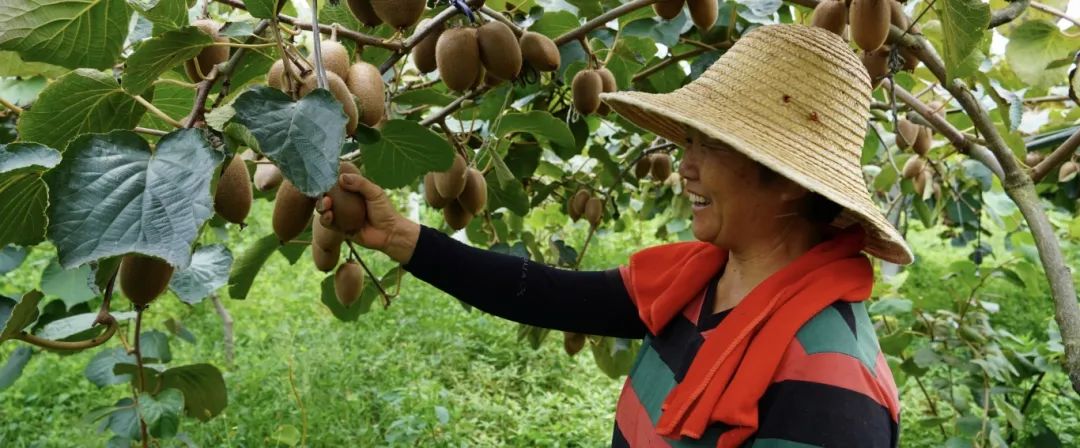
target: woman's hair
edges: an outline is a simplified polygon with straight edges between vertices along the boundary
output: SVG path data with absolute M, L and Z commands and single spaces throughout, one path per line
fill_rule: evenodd
M 840 205 L 825 197 L 815 192 L 811 191 L 803 200 L 801 205 L 798 208 L 799 215 L 808 221 L 812 223 L 823 225 L 827 225 L 831 223 L 839 216 L 843 209 Z M 783 178 L 782 176 L 766 166 L 758 162 L 759 174 L 759 181 L 763 184 L 767 185 L 775 182 Z

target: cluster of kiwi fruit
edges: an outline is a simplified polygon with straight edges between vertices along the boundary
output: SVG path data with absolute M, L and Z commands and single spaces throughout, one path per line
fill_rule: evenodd
M 672 174 L 673 157 L 670 154 L 662 152 L 655 152 L 643 156 L 639 158 L 635 165 L 634 174 L 639 179 L 643 179 L 651 174 L 652 178 L 657 182 L 662 183 L 666 181 Z
M 370 127 L 378 125 L 383 119 L 385 114 L 385 93 L 383 80 L 380 70 L 372 64 L 362 61 L 351 63 L 348 51 L 342 44 L 332 39 L 321 41 L 322 64 L 326 72 L 327 88 L 342 105 L 348 118 L 346 130 L 349 135 L 355 135 L 358 122 Z M 315 72 L 309 68 L 303 68 L 279 59 L 273 63 L 267 74 L 267 85 L 298 97 L 305 96 L 317 87 L 317 78 Z M 313 54 L 308 57 L 308 67 L 314 66 L 310 60 L 314 58 Z M 292 84 L 295 79 L 300 81 L 298 87 Z M 286 65 L 295 73 L 286 73 Z M 297 91 L 292 91 L 291 87 L 296 87 Z
M 358 231 L 366 216 L 366 203 L 355 195 L 341 190 L 340 186 L 335 185 L 328 193 L 334 204 L 334 227 L 325 227 L 316 215 L 312 220 L 312 235 L 311 248 L 313 261 L 317 269 L 323 272 L 334 272 L 334 285 L 336 298 L 344 307 L 349 307 L 359 299 L 364 285 L 364 272 L 358 262 L 350 257 L 343 263 L 339 265 L 342 245 L 353 234 Z M 354 167 L 347 162 L 342 164 L 342 172 L 356 172 Z M 349 219 L 342 219 L 337 216 L 342 213 L 349 215 Z
M 712 28 L 718 17 L 718 0 L 661 0 L 653 4 L 654 12 L 663 19 L 670 20 L 676 17 L 682 12 L 684 5 L 687 7 L 692 21 L 699 30 L 703 33 Z
M 374 27 L 385 23 L 396 29 L 404 29 L 416 24 L 424 12 L 427 0 L 347 0 L 348 8 L 358 21 L 370 27 Z
M 501 22 L 493 20 L 475 28 L 464 26 L 447 29 L 440 26 L 427 36 L 412 49 L 413 62 L 422 74 L 438 70 L 441 80 L 453 91 L 464 91 L 478 87 L 482 84 L 496 85 L 504 81 L 512 81 L 518 78 L 526 64 L 540 71 L 553 71 L 558 68 L 560 60 L 558 49 L 552 40 L 538 33 L 525 31 L 519 39 L 510 27 Z
M 222 45 L 211 45 L 203 48 L 198 55 L 194 58 L 185 62 L 185 71 L 189 79 L 193 82 L 199 82 L 209 75 L 215 66 L 224 62 L 229 58 L 229 47 Z M 191 26 L 195 27 L 211 37 L 215 43 L 228 43 L 228 38 L 220 35 L 220 25 L 212 20 L 206 19 L 200 19 L 191 23 Z
M 606 68 L 591 69 L 587 68 L 578 72 L 574 77 L 571 84 L 571 89 L 575 110 L 582 115 L 597 113 L 601 115 L 607 115 L 611 110 L 607 104 L 601 101 L 600 94 L 613 92 L 617 91 L 617 84 L 613 73 Z
M 931 128 L 913 122 L 905 118 L 901 118 L 897 121 L 896 130 L 896 144 L 901 149 L 910 149 L 916 154 L 907 160 L 901 173 L 904 178 L 912 180 L 916 188 L 917 194 L 922 195 L 927 184 L 933 177 L 928 169 L 926 157 L 932 143 L 933 132 Z M 943 103 L 935 101 L 928 105 L 934 113 L 944 119 L 945 115 Z M 936 192 L 938 187 L 935 183 L 934 187 Z
M 567 205 L 568 214 L 573 221 L 576 222 L 583 217 L 588 221 L 593 228 L 600 224 L 603 217 L 604 207 L 604 201 L 602 198 L 593 196 L 588 189 L 581 188 L 571 197 Z
M 1066 183 L 1076 178 L 1080 169 L 1080 165 L 1074 160 L 1068 160 L 1059 167 L 1058 176 L 1058 183 Z M 1024 161 L 1028 167 L 1034 167 L 1044 161 L 1045 157 L 1045 154 L 1034 151 L 1026 153 Z
M 850 37 L 862 50 L 861 59 L 871 78 L 874 88 L 890 71 L 889 63 L 890 47 L 885 45 L 891 25 L 906 30 L 911 26 L 910 32 L 914 34 L 920 33 L 918 26 L 910 24 L 901 4 L 896 0 L 823 0 L 814 9 L 811 25 L 826 29 L 848 39 L 848 25 L 850 25 Z M 901 47 L 899 51 L 903 70 L 912 71 L 919 65 L 918 56 L 910 48 Z
M 423 183 L 424 194 L 426 203 L 433 208 L 442 210 L 445 222 L 454 230 L 459 230 L 467 226 L 470 221 L 485 208 L 487 201 L 487 184 L 483 174 L 475 168 L 469 167 L 467 161 L 459 154 L 455 154 L 454 161 L 448 170 L 440 172 L 430 172 L 425 175 Z

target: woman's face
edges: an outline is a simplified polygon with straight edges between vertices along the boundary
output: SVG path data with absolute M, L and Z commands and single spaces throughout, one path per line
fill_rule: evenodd
M 695 131 L 688 131 L 688 141 L 678 171 L 686 182 L 684 190 L 691 201 L 693 212 L 692 230 L 697 239 L 735 250 L 758 237 L 774 235 L 782 230 L 783 216 L 790 216 L 793 212 L 794 200 L 802 196 L 801 187 L 782 178 L 763 184 L 760 177 L 759 166 L 756 162 L 718 141 L 710 139 Z

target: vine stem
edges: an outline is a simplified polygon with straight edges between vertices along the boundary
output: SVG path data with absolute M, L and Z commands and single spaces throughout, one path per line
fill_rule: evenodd
M 145 135 L 163 136 L 167 135 L 167 132 L 156 129 L 149 128 L 143 127 L 135 127 L 133 130 L 138 133 L 147 134 Z
M 1080 20 L 1067 16 L 1065 12 L 1051 6 L 1035 1 L 1030 1 L 1030 7 L 1037 10 L 1056 16 L 1061 19 L 1071 22 L 1074 26 L 1080 27 Z
M 318 20 L 318 5 L 317 0 L 310 0 L 312 19 L 313 34 L 314 62 L 316 69 L 317 87 L 323 89 L 328 89 L 325 70 L 323 64 L 321 48 L 320 26 Z
M 378 290 L 384 303 L 384 309 L 390 306 L 390 297 L 380 283 L 380 279 L 374 275 L 356 251 L 351 240 L 346 239 L 345 242 L 353 258 L 359 263 Z
M 604 25 L 610 21 L 641 8 L 656 3 L 661 0 L 633 0 L 610 10 L 588 21 L 580 26 L 561 35 L 554 39 L 555 45 L 560 46 L 572 41 L 582 38 L 589 32 Z
M 234 322 L 232 316 L 224 306 L 218 294 L 212 293 L 210 297 L 215 309 L 222 320 L 224 353 L 226 363 L 229 368 L 233 367 L 235 357 L 234 346 L 234 337 L 233 328 Z
M 574 266 L 573 270 L 578 270 L 591 241 L 599 225 L 590 225 L 590 230 L 579 254 Z M 605 205 L 607 201 L 605 197 Z
M 184 126 L 180 123 L 159 109 L 140 95 L 132 95 L 132 97 L 137 102 L 145 107 L 149 111 L 167 123 L 177 128 L 182 129 Z
M 1 97 L 0 98 L 0 105 L 2 105 L 16 114 L 21 114 L 25 111 L 22 108 L 8 101 Z
M 236 68 L 246 53 L 247 48 L 238 48 L 224 64 L 219 64 L 214 67 L 204 80 L 197 83 L 198 86 L 195 100 L 184 127 L 191 128 L 201 121 L 205 113 L 206 104 L 210 91 L 214 85 L 220 79 L 228 78 Z M 248 42 L 254 41 L 254 37 L 262 33 L 272 22 L 267 19 L 263 19 L 255 28 L 252 33 L 252 37 L 248 37 Z
M 401 51 L 402 47 L 400 43 L 384 40 L 380 38 L 350 30 L 341 29 L 337 33 L 343 37 L 354 41 L 361 45 L 368 46 L 375 46 L 387 49 L 393 51 Z M 277 14 L 277 21 L 308 31 L 313 31 L 314 27 L 312 23 L 301 22 L 297 18 L 281 14 Z M 212 0 L 214 1 L 238 9 L 247 10 L 246 5 L 239 0 Z M 328 28 L 320 28 L 320 33 L 329 33 L 333 30 Z
M 519 37 L 524 34 L 525 30 L 520 27 L 512 21 L 507 18 L 503 15 L 487 6 L 482 6 L 479 11 L 490 18 L 505 24 L 514 32 L 515 36 Z
M 1063 142 L 1053 151 L 1044 160 L 1034 167 L 1031 173 L 1032 180 L 1037 183 L 1047 176 L 1053 170 L 1071 158 L 1073 153 L 1080 147 L 1080 128 L 1067 139 Z
M 272 47 L 276 45 L 275 43 L 252 44 L 248 44 L 228 42 L 215 42 L 210 45 L 213 46 L 221 46 L 235 48 L 239 48 L 254 49 Z
M 190 83 L 178 80 L 166 78 L 160 78 L 152 82 L 155 84 L 171 84 L 190 89 L 194 90 L 198 88 L 198 83 Z M 196 68 L 198 68 L 198 64 L 196 64 Z
M 134 355 L 136 359 L 139 390 L 146 390 L 145 377 L 143 370 L 143 360 L 141 352 L 141 330 L 143 314 L 146 307 L 143 305 L 136 305 L 135 337 L 134 346 Z M 149 436 L 146 423 L 138 409 L 138 392 L 135 396 L 136 410 L 139 416 L 141 433 L 141 437 L 143 448 L 149 448 Z
M 300 446 L 306 446 L 307 426 L 308 428 L 306 409 L 304 405 L 295 382 L 295 378 L 292 358 L 290 356 L 288 364 L 288 377 L 291 390 L 296 400 L 298 408 L 300 409 L 302 426 Z

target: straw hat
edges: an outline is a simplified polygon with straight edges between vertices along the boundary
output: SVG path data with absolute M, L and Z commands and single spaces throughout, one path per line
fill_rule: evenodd
M 869 75 L 850 47 L 838 36 L 824 29 L 800 25 L 771 25 L 757 28 L 739 39 L 724 55 L 696 80 L 671 93 L 616 92 L 603 94 L 602 98 L 614 110 L 636 124 L 674 142 L 685 143 L 688 126 L 725 143 L 763 165 L 842 206 L 844 210 L 833 224 L 839 228 L 859 223 L 867 232 L 867 254 L 898 264 L 910 264 L 913 260 L 913 254 L 902 236 L 885 218 L 870 196 L 863 177 L 860 160 L 869 112 L 871 88 Z

